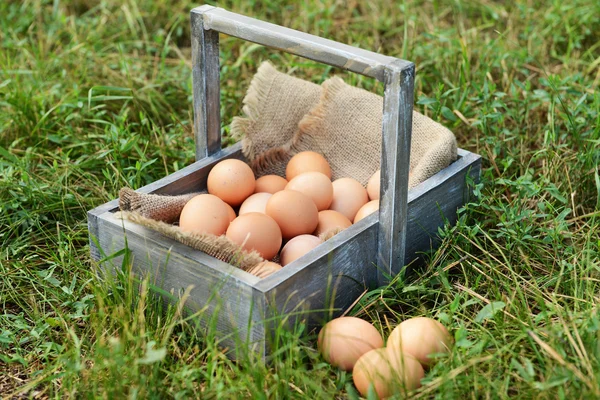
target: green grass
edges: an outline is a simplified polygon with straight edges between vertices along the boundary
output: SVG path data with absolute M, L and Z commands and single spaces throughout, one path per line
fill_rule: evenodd
M 364 296 L 351 313 L 372 321 L 386 336 L 401 319 L 424 314 L 444 321 L 456 338 L 456 349 L 427 374 L 415 398 L 545 398 L 584 399 L 600 397 L 600 171 L 600 3 L 594 0 L 497 2 L 491 1 L 348 1 L 258 2 L 237 0 L 218 4 L 227 9 L 360 47 L 416 61 L 416 108 L 455 131 L 460 147 L 483 155 L 482 183 L 475 188 L 480 198 L 461 209 L 459 224 L 441 229 L 442 247 L 427 259 L 427 271 L 407 282 L 398 281 Z M 115 197 L 122 186 L 141 187 L 193 162 L 189 21 L 191 3 L 178 0 L 70 0 L 0 1 L 0 313 L 0 397 L 169 398 L 357 398 L 350 375 L 327 366 L 315 350 L 314 332 L 282 332 L 280 351 L 266 365 L 248 356 L 235 363 L 224 357 L 212 332 L 194 331 L 195 320 L 183 317 L 178 307 L 165 308 L 154 297 L 148 281 L 137 282 L 127 269 L 112 279 L 99 279 L 89 254 L 86 211 Z M 229 143 L 228 124 L 239 112 L 246 87 L 260 62 L 266 58 L 298 76 L 318 82 L 334 70 L 230 38 L 222 38 L 222 111 L 224 140 Z M 341 74 L 353 84 L 381 92 L 381 87 L 360 76 Z

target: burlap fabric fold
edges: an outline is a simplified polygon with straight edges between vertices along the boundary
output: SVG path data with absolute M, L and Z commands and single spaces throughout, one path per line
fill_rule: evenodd
M 160 195 L 140 193 L 128 188 L 122 188 L 119 193 L 119 207 L 121 211 L 129 211 L 134 212 L 144 217 L 171 224 L 178 221 L 182 209 L 189 200 L 200 193 L 192 193 L 175 196 Z
M 290 77 L 285 78 L 269 64 L 263 64 L 253 79 L 251 101 L 264 105 L 260 110 L 254 109 L 252 115 L 244 118 L 238 117 L 232 127 L 232 133 L 243 140 L 243 152 L 258 175 L 273 173 L 284 176 L 285 166 L 290 157 L 301 151 L 310 150 L 323 154 L 332 167 L 332 179 L 351 177 L 365 185 L 374 172 L 380 168 L 383 107 L 383 97 L 346 84 L 339 78 L 335 77 L 325 81 L 319 98 L 302 118 L 298 119 L 300 112 L 294 114 L 283 135 L 279 126 L 270 124 L 273 115 L 284 116 L 287 110 L 293 109 L 299 97 L 303 99 L 303 110 L 315 93 L 314 84 Z M 455 137 L 450 130 L 418 112 L 414 112 L 411 145 L 409 187 L 414 187 L 444 168 L 457 158 L 457 149 Z M 265 97 L 269 93 L 276 93 L 287 90 L 284 86 L 290 80 L 294 81 L 294 95 L 279 97 L 277 101 Z M 291 122 L 296 122 L 298 126 L 294 134 L 290 135 L 293 130 Z M 263 89 L 262 85 L 268 85 L 268 89 Z
M 257 177 L 269 174 L 285 176 L 285 166 L 293 154 L 289 147 L 294 138 L 298 133 L 298 122 L 318 103 L 322 90 L 320 86 L 291 76 L 278 71 L 268 62 L 263 62 L 252 80 L 243 102 L 243 109 L 244 117 L 234 117 L 231 126 L 231 135 L 242 142 L 243 153 L 247 158 Z

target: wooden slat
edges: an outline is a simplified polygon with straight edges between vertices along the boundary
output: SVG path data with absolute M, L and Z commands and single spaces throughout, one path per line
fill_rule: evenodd
M 209 5 L 197 8 L 202 12 L 191 12 L 192 69 L 194 108 L 194 121 L 196 152 L 196 160 L 212 155 L 221 150 L 220 96 L 219 38 L 218 32 L 206 29 L 203 13 L 215 8 Z
M 233 13 L 220 8 L 204 8 L 200 7 L 191 11 L 204 15 L 204 28 L 217 31 L 222 33 L 283 51 L 326 64 L 341 68 L 375 78 L 383 82 L 385 66 L 395 62 L 408 66 L 409 62 L 336 42 L 302 32 Z
M 380 203 L 378 237 L 378 263 L 380 267 L 378 280 L 380 284 L 385 284 L 389 277 L 395 276 L 404 266 L 405 252 L 408 188 L 408 179 L 410 164 L 410 150 L 411 144 L 414 72 L 414 63 L 407 68 L 386 70 L 384 105 L 382 125 L 382 145 L 380 191 Z

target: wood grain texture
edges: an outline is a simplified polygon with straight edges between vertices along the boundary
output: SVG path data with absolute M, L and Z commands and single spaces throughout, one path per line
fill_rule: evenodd
M 410 151 L 412 131 L 412 117 L 413 105 L 414 63 L 404 68 L 386 69 L 384 104 L 382 127 L 382 149 L 380 187 L 381 195 L 380 200 L 378 238 L 378 253 L 377 262 L 380 267 L 378 278 L 380 285 L 385 284 L 388 277 L 396 275 L 404 265 L 407 228 L 406 220 L 407 216 L 408 180 L 410 165 Z
M 397 62 L 407 66 L 409 62 L 340 43 L 269 23 L 230 12 L 220 8 L 205 9 L 201 11 L 200 8 L 192 10 L 192 13 L 202 13 L 204 17 L 204 28 L 217 31 L 222 33 L 290 53 L 319 62 L 376 78 L 382 82 L 384 78 L 384 67 L 389 64 Z
M 341 314 L 348 306 L 354 302 L 367 287 L 373 288 L 377 278 L 377 268 L 374 262 L 377 249 L 377 224 L 357 225 L 348 228 L 302 257 L 289 264 L 274 275 L 272 281 L 268 277 L 258 282 L 255 287 L 265 293 L 267 326 L 267 330 L 273 330 L 279 325 L 291 327 L 300 322 L 307 323 L 309 327 L 320 326 L 326 321 Z M 276 347 L 272 336 L 267 332 L 267 351 Z
M 202 6 L 191 13 L 192 70 L 194 109 L 194 121 L 196 152 L 196 161 L 214 154 L 221 149 L 220 97 L 219 37 L 218 31 L 205 29 L 204 13 L 215 8 L 210 6 Z
M 127 246 L 133 256 L 132 264 L 137 276 L 150 276 L 150 282 L 173 295 L 165 299 L 174 303 L 188 286 L 193 286 L 186 304 L 188 314 L 197 313 L 197 319 L 203 329 L 214 329 L 215 335 L 221 339 L 220 345 L 235 351 L 238 345 L 245 350 L 252 346 L 257 351 L 264 351 L 264 326 L 261 320 L 261 310 L 253 303 L 256 296 L 253 286 L 260 279 L 241 270 L 148 229 L 125 220 L 118 220 L 113 213 L 106 213 L 98 218 L 99 240 L 101 246 L 107 254 L 113 254 Z M 115 266 L 120 266 L 122 256 L 112 260 Z

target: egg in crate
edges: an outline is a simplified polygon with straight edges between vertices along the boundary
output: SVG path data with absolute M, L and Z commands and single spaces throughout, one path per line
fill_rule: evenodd
M 311 151 L 303 151 L 293 156 L 288 163 L 286 167 L 286 178 L 289 182 L 295 177 L 306 172 L 321 172 L 329 178 L 331 179 L 332 174 L 330 166 L 328 162 L 321 154 Z
M 230 240 L 239 245 L 246 250 L 250 251 L 254 250 L 258 252 L 263 259 L 269 260 L 276 256 L 282 244 L 281 230 L 274 219 L 265 214 L 261 213 L 251 212 L 238 217 L 231 223 L 227 229 L 226 235 Z
M 312 235 L 304 234 L 295 237 L 288 241 L 281 251 L 280 255 L 280 259 L 282 266 L 286 266 L 288 264 L 301 257 L 307 253 L 311 250 L 315 248 L 323 242 L 320 238 Z
M 255 176 L 251 168 L 247 164 L 240 160 L 236 159 L 227 159 L 216 164 L 209 173 L 207 181 L 207 188 L 209 193 L 218 197 L 233 207 L 239 206 L 247 198 L 254 192 L 256 184 Z
M 333 186 L 329 177 L 319 172 L 311 171 L 309 172 L 305 172 L 294 177 L 286 186 L 285 190 L 294 190 L 302 193 L 311 198 L 317 207 L 318 211 L 320 211 L 328 209 L 333 199 Z
M 256 180 L 255 193 L 269 193 L 273 194 L 279 191 L 284 190 L 288 182 L 286 179 L 277 175 L 266 175 L 261 177 Z
M 356 180 L 352 178 L 340 178 L 332 182 L 333 188 L 333 200 L 329 208 L 339 212 L 346 216 L 351 221 L 353 221 L 359 209 L 369 201 L 367 190 Z
M 263 192 L 253 194 L 246 199 L 241 205 L 238 214 L 242 215 L 246 214 L 250 212 L 259 212 L 265 214 L 266 212 L 266 205 L 268 201 L 272 195 L 271 193 L 261 193 Z
M 210 234 L 218 236 L 224 234 L 229 225 L 231 215 L 228 205 L 216 196 L 209 194 L 200 194 L 189 200 L 182 209 L 179 219 L 179 226 L 182 231 L 200 234 Z
M 360 208 L 357 213 L 355 217 L 353 222 L 356 224 L 359 221 L 373 213 L 379 210 L 379 200 L 372 200 L 367 203 Z
M 299 192 L 290 190 L 283 190 L 272 195 L 268 201 L 266 207 L 266 214 L 273 218 L 277 223 L 281 229 L 282 235 L 284 239 L 290 239 L 296 236 L 304 234 L 311 234 L 316 229 L 318 222 L 318 210 L 311 198 Z
M 348 218 L 342 214 L 336 211 L 332 210 L 324 210 L 319 212 L 318 217 L 318 224 L 314 234 L 318 236 L 324 233 L 337 229 L 342 230 L 347 228 L 351 226 L 352 222 Z

